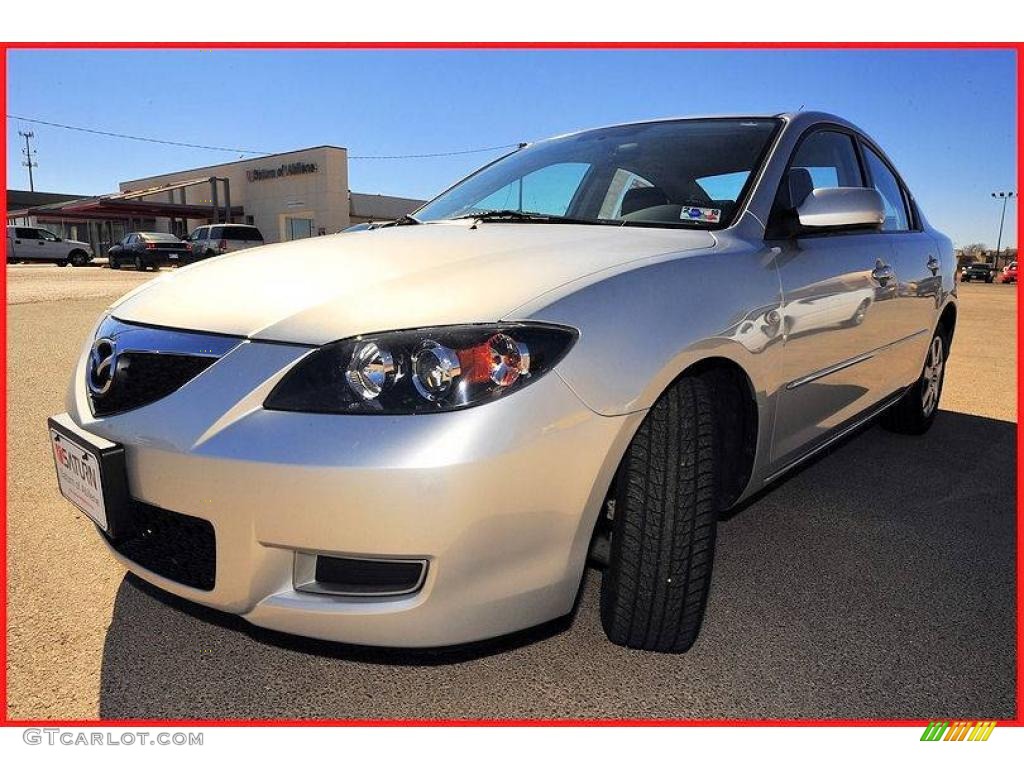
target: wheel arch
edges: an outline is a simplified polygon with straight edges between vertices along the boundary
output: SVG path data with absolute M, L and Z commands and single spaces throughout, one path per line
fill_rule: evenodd
M 955 302 L 949 301 L 940 314 L 936 327 L 937 330 L 941 329 L 946 342 L 946 353 L 948 358 L 954 335 L 957 319 L 957 306 Z

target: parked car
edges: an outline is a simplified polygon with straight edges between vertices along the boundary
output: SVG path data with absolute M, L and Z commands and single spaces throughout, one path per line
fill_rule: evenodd
M 357 223 L 346 228 L 341 232 L 348 233 L 373 230 L 394 224 L 394 222 L 389 220 L 387 221 L 378 221 Z
M 264 239 L 259 229 L 253 225 L 230 224 L 218 224 L 216 225 L 205 225 L 197 228 L 184 239 L 191 245 L 193 260 L 199 260 L 226 253 L 263 245 Z
M 850 122 L 821 112 L 651 121 L 585 131 L 531 144 L 472 174 L 408 217 L 367 237 L 331 236 L 274 245 L 243 259 L 213 259 L 138 288 L 107 310 L 79 356 L 66 412 L 49 420 L 59 486 L 95 523 L 114 557 L 141 578 L 182 597 L 284 632 L 372 646 L 446 646 L 512 632 L 571 612 L 588 557 L 603 567 L 600 618 L 612 642 L 653 651 L 684 652 L 698 637 L 710 586 L 718 518 L 874 417 L 896 432 L 921 435 L 935 422 L 957 316 L 956 265 L 950 240 L 929 225 L 902 179 L 877 144 Z
M 1017 262 L 1012 262 L 1004 267 L 1002 273 L 1002 283 L 1017 283 Z
M 133 265 L 137 271 L 156 270 L 165 265 L 182 265 L 188 263 L 191 255 L 190 246 L 173 234 L 153 232 L 132 232 L 108 250 L 108 264 L 111 269 L 119 269 L 125 265 Z
M 994 266 L 986 263 L 976 262 L 964 267 L 961 274 L 961 282 L 968 282 L 975 280 L 982 280 L 987 283 L 992 283 L 994 279 Z
M 8 225 L 7 230 L 7 247 L 6 260 L 8 264 L 41 262 L 54 264 L 63 267 L 69 264 L 77 267 L 87 265 L 95 256 L 91 245 L 82 241 L 64 239 L 45 229 L 34 227 Z

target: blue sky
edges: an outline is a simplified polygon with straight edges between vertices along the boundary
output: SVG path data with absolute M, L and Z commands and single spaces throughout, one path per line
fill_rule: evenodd
M 995 247 L 1000 211 L 990 192 L 1016 189 L 1015 53 L 1008 51 L 15 51 L 8 52 L 8 112 L 51 121 L 184 142 L 277 152 L 320 144 L 345 145 L 353 155 L 430 153 L 500 145 L 613 122 L 684 114 L 755 113 L 810 108 L 835 112 L 859 124 L 884 147 L 910 185 L 929 219 L 960 243 L 981 241 Z M 238 154 L 170 147 L 89 135 L 8 120 L 7 174 L 9 188 L 28 188 L 16 131 L 24 127 L 36 132 L 36 189 L 87 194 L 110 192 L 118 181 L 236 159 Z M 493 152 L 447 158 L 350 161 L 350 186 L 354 191 L 428 197 L 497 154 Z M 1016 218 L 1008 208 L 1004 245 L 1015 244 Z

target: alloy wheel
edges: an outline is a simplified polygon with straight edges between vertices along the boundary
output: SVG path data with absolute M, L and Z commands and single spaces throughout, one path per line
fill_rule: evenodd
M 941 336 L 935 336 L 930 347 L 922 378 L 922 391 L 921 396 L 923 413 L 925 417 L 930 416 L 937 406 L 939 398 L 944 364 L 944 350 Z

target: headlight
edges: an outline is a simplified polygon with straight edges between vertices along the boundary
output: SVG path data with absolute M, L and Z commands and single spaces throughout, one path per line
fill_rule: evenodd
M 552 368 L 568 351 L 577 338 L 576 332 L 568 328 L 531 324 L 504 324 L 488 326 L 452 326 L 368 335 L 327 344 L 300 361 L 275 387 L 263 405 L 272 410 L 326 413 L 405 414 L 454 410 L 487 402 L 524 387 Z

